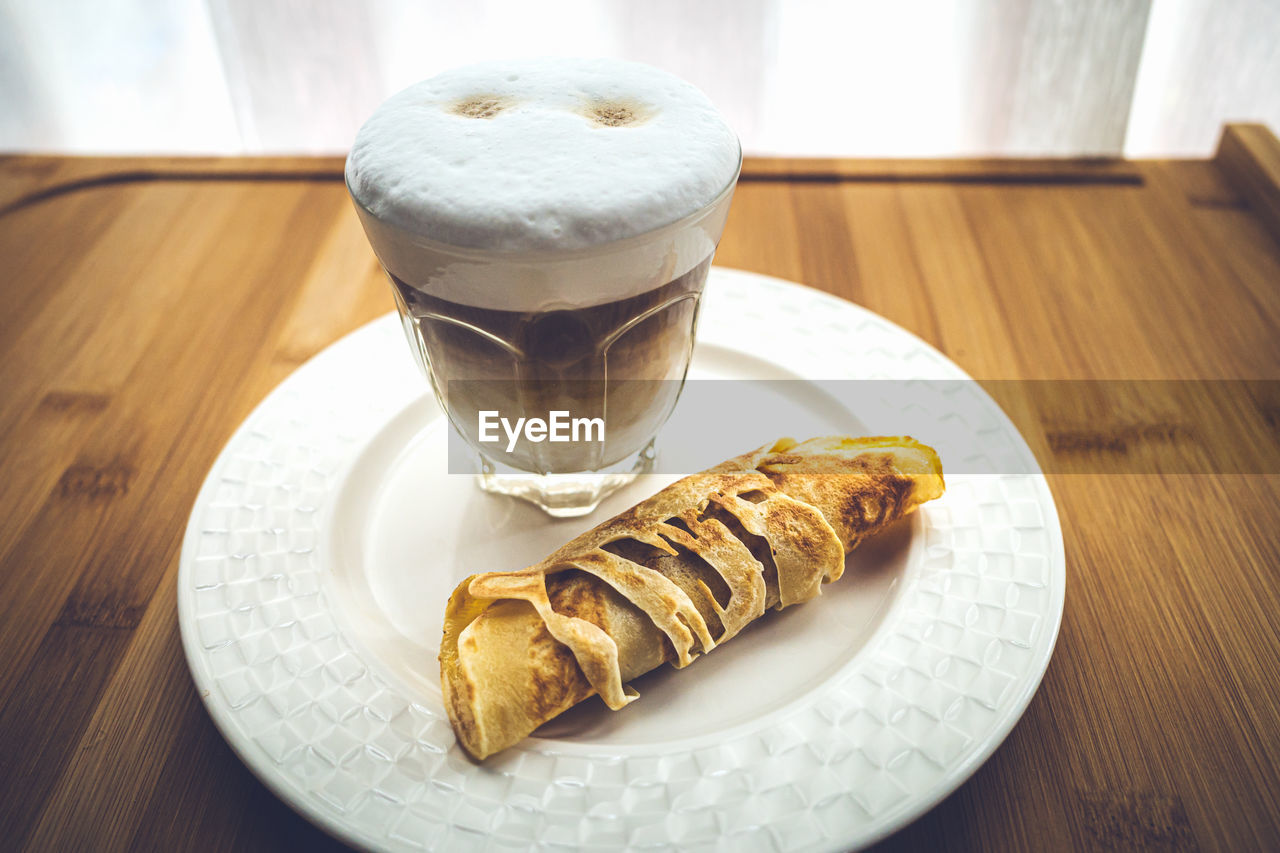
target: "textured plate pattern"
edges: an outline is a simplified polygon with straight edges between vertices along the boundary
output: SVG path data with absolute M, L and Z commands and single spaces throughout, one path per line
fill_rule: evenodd
M 1042 476 L 948 478 L 948 494 L 922 509 L 926 555 L 869 645 L 823 686 L 765 718 L 708 738 L 624 750 L 556 749 L 554 741 L 531 741 L 510 751 L 498 769 L 477 767 L 462 756 L 438 700 L 413 695 L 381 678 L 339 629 L 326 596 L 324 524 L 344 468 L 380 425 L 423 391 L 394 318 L 389 315 L 343 339 L 300 369 L 267 398 L 233 437 L 210 473 L 193 509 L 183 549 L 178 594 L 183 641 L 196 684 L 221 732 L 260 779 L 303 814 L 350 842 L 371 848 L 472 850 L 546 848 L 762 850 L 843 849 L 868 843 L 907 823 L 959 785 L 1001 742 L 1029 702 L 1052 652 L 1063 606 L 1064 560 L 1057 515 Z M 809 288 L 718 268 L 713 271 L 699 337 L 732 348 L 734 340 L 753 340 L 755 356 L 814 378 L 962 379 L 961 370 L 918 339 L 870 312 Z M 983 396 L 981 430 L 1000 430 L 1012 454 L 1030 454 L 1005 415 Z M 973 400 L 956 408 L 972 418 Z

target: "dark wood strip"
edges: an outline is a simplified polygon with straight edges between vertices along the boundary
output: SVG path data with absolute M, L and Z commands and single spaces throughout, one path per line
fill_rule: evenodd
M 72 625 L 54 625 L 47 633 L 20 678 L 21 692 L 7 699 L 0 711 L 0 825 L 0 837 L 8 849 L 18 849 L 40 815 L 41 809 L 83 736 L 116 661 L 130 642 L 131 631 Z
M 92 176 L 50 186 L 21 196 L 0 208 L 0 218 L 47 200 L 89 189 L 160 181 L 171 182 L 318 182 L 330 182 L 343 180 L 341 171 L 318 169 L 313 171 L 295 172 L 255 171 L 223 171 L 132 170 Z
M 1071 184 L 1142 185 L 1142 176 L 1128 161 L 1109 159 L 1039 159 L 869 160 L 785 159 L 746 157 L 740 180 L 748 182 L 821 183 L 861 182 L 952 183 L 1057 185 Z M 343 180 L 343 157 L 285 158 L 72 158 L 53 169 L 47 158 L 12 156 L 0 158 L 0 167 L 38 175 L 39 188 L 0 194 L 0 217 L 55 197 L 94 188 L 159 181 L 221 181 L 244 182 L 306 181 L 330 182 Z
M 1136 173 L 1081 173 L 1056 171 L 1051 167 L 1041 171 L 1020 171 L 1003 173 L 979 171 L 966 171 L 960 163 L 954 171 L 932 173 L 922 172 L 871 171 L 855 173 L 823 172 L 759 173 L 744 171 L 739 180 L 748 183 L 777 182 L 789 184 L 891 183 L 912 184 L 970 184 L 1003 186 L 1078 185 L 1142 186 L 1143 177 Z

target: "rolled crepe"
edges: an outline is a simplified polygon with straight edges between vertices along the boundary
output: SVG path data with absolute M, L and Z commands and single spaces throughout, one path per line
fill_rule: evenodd
M 479 760 L 519 742 L 545 722 L 595 693 L 614 711 L 638 697 L 626 683 L 667 661 L 680 668 L 728 640 L 767 610 L 807 601 L 843 573 L 846 554 L 866 538 L 944 492 L 940 461 L 932 449 L 907 437 L 828 437 L 798 443 L 786 438 L 681 480 L 573 540 L 541 562 L 524 570 L 471 575 L 457 586 L 447 605 L 440 657 L 443 699 L 460 744 Z

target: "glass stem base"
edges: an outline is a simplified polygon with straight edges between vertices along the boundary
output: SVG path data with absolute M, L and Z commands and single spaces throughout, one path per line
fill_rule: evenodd
M 533 503 L 549 515 L 558 518 L 578 517 L 594 511 L 606 496 L 635 480 L 639 475 L 652 470 L 655 457 L 654 442 L 650 441 L 645 447 L 606 469 L 562 474 L 534 474 L 505 466 L 481 456 L 478 484 L 483 491 L 514 497 Z

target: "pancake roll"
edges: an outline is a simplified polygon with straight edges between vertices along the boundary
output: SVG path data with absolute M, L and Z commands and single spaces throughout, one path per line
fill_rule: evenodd
M 520 742 L 537 727 L 596 693 L 610 709 L 619 710 L 638 697 L 627 682 L 667 662 L 681 669 L 728 640 L 768 610 L 808 601 L 843 574 L 846 555 L 859 543 L 945 491 L 940 461 L 932 449 L 907 437 L 822 437 L 799 443 L 787 438 L 683 479 L 576 538 L 539 563 L 521 570 L 475 574 L 459 583 L 447 605 L 440 657 L 443 700 L 460 744 L 479 760 Z

